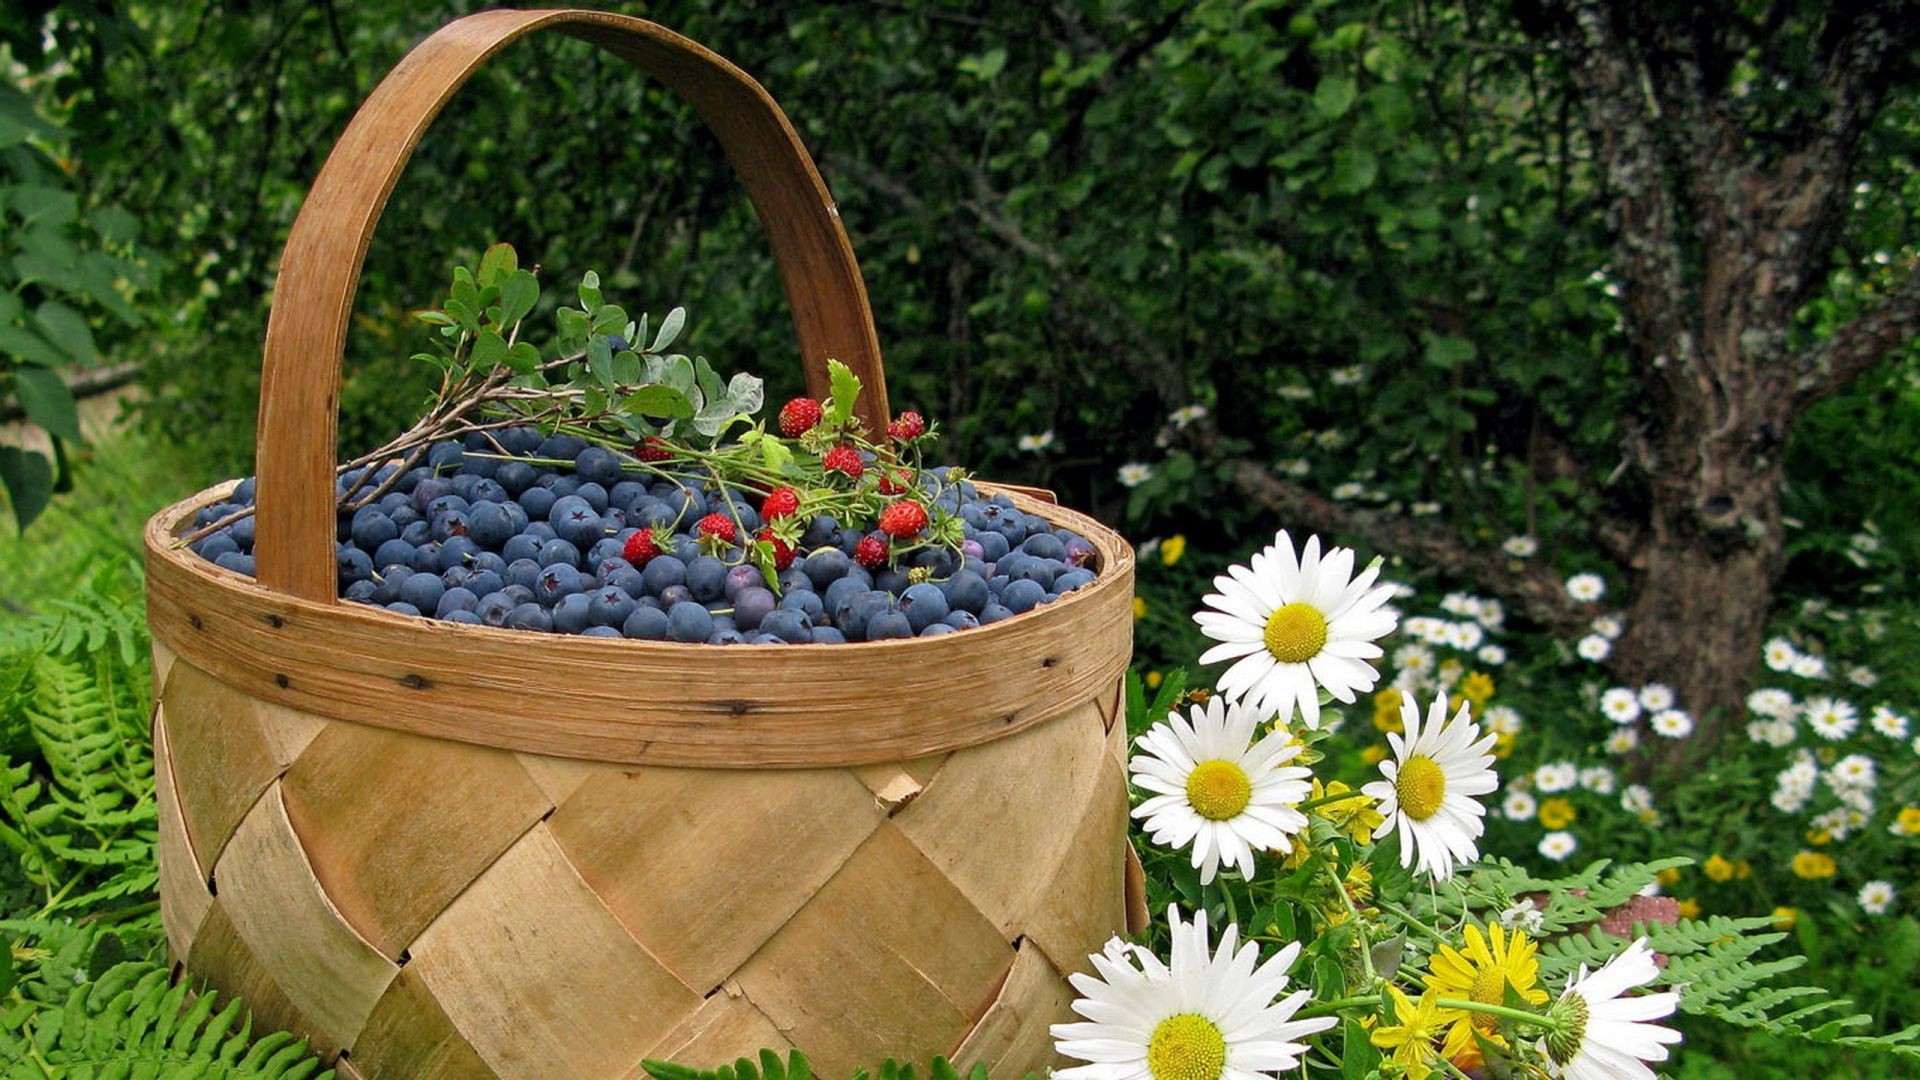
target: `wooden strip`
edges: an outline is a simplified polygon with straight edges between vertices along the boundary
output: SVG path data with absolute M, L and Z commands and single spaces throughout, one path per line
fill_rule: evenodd
M 171 545 L 171 536 L 198 505 L 191 500 L 153 518 L 147 533 L 150 618 L 157 638 L 221 682 L 254 698 L 328 717 L 465 742 L 564 757 L 624 763 L 743 767 L 839 766 L 911 759 L 974 745 L 1033 726 L 1110 690 L 1131 658 L 1132 548 L 1116 534 L 1069 510 L 1022 504 L 1092 539 L 1106 567 L 1098 581 L 1036 611 L 947 637 L 818 647 L 767 646 L 738 648 L 548 636 L 405 617 L 359 605 L 316 604 L 264 590 Z M 902 708 L 902 703 L 938 703 L 938 707 Z
M 511 753 L 335 721 L 313 741 L 285 775 L 279 789 L 314 874 L 345 919 L 381 953 L 396 962 L 418 934 L 521 835 L 553 807 Z
M 517 761 L 554 807 L 560 806 L 593 774 L 608 766 L 572 759 L 530 754 L 517 754 Z
M 923 792 L 893 818 L 896 825 L 1010 941 L 1041 903 L 1042 895 L 1056 888 L 1056 869 L 1063 860 L 1086 859 L 1086 853 L 1070 847 L 1076 838 L 1067 823 L 1078 822 L 1096 796 L 1095 785 L 1112 782 L 1111 760 L 1105 749 L 1106 735 L 1096 706 L 1089 701 L 1073 712 L 1010 737 L 955 753 Z
M 258 428 L 259 571 L 264 584 L 310 600 L 334 602 L 335 579 L 332 549 L 333 475 L 340 365 L 362 262 L 382 210 L 421 135 L 448 99 L 490 56 L 523 35 L 549 27 L 599 45 L 656 76 L 694 108 L 718 138 L 759 214 L 786 287 L 810 387 L 824 393 L 828 357 L 845 361 L 866 384 L 858 406 L 869 427 L 879 431 L 887 421 L 885 381 L 865 288 L 838 212 L 803 144 L 773 99 L 745 73 L 702 46 L 652 23 L 603 12 L 492 10 L 449 23 L 412 50 L 367 98 L 331 152 L 292 227 L 282 258 L 267 329 Z
M 255 1031 L 286 1030 L 306 1039 L 318 1055 L 331 1056 L 343 1048 L 309 1023 L 239 934 L 219 898 L 215 900 L 185 960 L 186 969 L 222 993 L 224 999 L 239 997 L 252 1015 Z
M 162 922 L 171 954 L 176 958 L 187 957 L 192 942 L 214 901 L 208 890 L 206 870 L 195 860 L 174 781 L 163 708 L 156 704 L 153 733 L 159 888 Z
M 1126 843 L 1124 875 L 1124 889 L 1126 912 L 1126 933 L 1131 936 L 1145 933 L 1150 926 L 1151 915 L 1147 902 L 1145 872 L 1136 850 L 1130 840 Z
M 703 1069 L 731 1064 L 740 1057 L 754 1057 L 758 1049 L 772 1049 L 784 1055 L 793 1046 L 769 1018 L 748 1000 L 736 985 L 728 984 L 708 996 L 696 1012 L 646 1053 L 645 1059 L 668 1061 Z M 626 1074 L 624 1080 L 649 1080 L 649 1074 L 637 1065 Z
M 195 858 L 201 867 L 215 867 L 236 826 L 283 769 L 255 718 L 255 701 L 192 664 L 185 661 L 174 664 L 161 703 L 166 715 L 175 787 Z
M 950 755 L 941 754 L 902 762 L 887 762 L 853 767 L 850 771 L 872 792 L 887 814 L 895 813 L 921 792 Z
M 1057 970 L 1068 973 L 1091 970 L 1089 956 L 1100 951 L 1111 937 L 1122 932 L 1126 922 L 1127 795 L 1118 767 L 1103 752 L 1100 756 L 1105 772 L 1075 829 L 1070 847 L 1076 856 L 1063 860 L 1042 897 L 1040 906 L 1021 927 L 1029 940 L 1044 952 Z
M 884 822 L 839 873 L 741 970 L 736 981 L 750 1000 L 809 1055 L 819 1076 L 843 1076 L 886 1056 L 912 1061 L 950 1052 L 991 1003 L 1014 958 L 1009 942 L 894 825 Z
M 273 785 L 237 829 L 215 869 L 219 901 L 241 937 L 311 1027 L 334 1047 L 351 1045 L 398 969 L 360 937 L 335 909 L 309 867 L 306 854 L 289 821 L 278 785 Z
M 716 988 L 808 901 L 877 827 L 884 813 L 867 790 L 844 769 L 789 771 L 773 776 L 738 770 L 602 769 L 554 813 L 547 826 L 576 871 L 639 942 L 687 985 L 703 993 Z
M 1049 1065 L 1066 1065 L 1066 1059 L 1055 1056 L 1049 1025 L 1077 1020 L 1070 1007 L 1076 993 L 1033 943 L 1021 941 L 1004 987 L 996 1000 L 951 1056 L 962 1076 L 977 1063 L 986 1066 L 989 1077 L 1010 1077 L 1045 1071 Z
M 459 1033 L 414 970 L 403 967 L 376 1006 L 352 1048 L 352 1060 L 368 1080 L 454 1080 L 460 1078 L 493 1076 L 492 1071 Z
M 160 701 L 169 674 L 177 656 L 174 652 L 155 639 L 151 644 L 152 701 Z

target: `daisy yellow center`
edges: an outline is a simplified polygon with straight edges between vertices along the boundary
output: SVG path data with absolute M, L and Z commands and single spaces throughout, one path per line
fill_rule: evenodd
M 1328 624 L 1324 615 L 1312 605 L 1304 602 L 1294 602 L 1276 609 L 1268 618 L 1264 632 L 1264 643 L 1269 653 L 1282 663 L 1303 663 L 1318 655 L 1327 642 Z
M 1154 1030 L 1149 1040 L 1147 1062 L 1153 1080 L 1218 1080 L 1224 1070 L 1227 1052 L 1224 1037 L 1217 1024 L 1198 1014 L 1179 1014 L 1162 1021 Z
M 1472 1000 L 1483 1004 L 1504 1005 L 1507 981 L 1504 971 L 1490 965 L 1479 970 L 1471 984 L 1470 995 Z M 1497 1028 L 1497 1017 L 1485 1013 L 1472 1013 L 1473 1024 L 1483 1031 L 1491 1032 Z
M 1223 760 L 1211 760 L 1198 764 L 1189 775 L 1186 785 L 1188 801 L 1196 813 L 1209 821 L 1224 821 L 1236 817 L 1245 809 L 1251 799 L 1251 780 L 1238 764 Z
M 1417 821 L 1424 821 L 1437 813 L 1443 802 L 1446 790 L 1446 777 L 1443 769 L 1431 758 L 1425 755 L 1413 755 L 1401 765 L 1395 783 L 1395 788 L 1402 811 L 1409 817 Z

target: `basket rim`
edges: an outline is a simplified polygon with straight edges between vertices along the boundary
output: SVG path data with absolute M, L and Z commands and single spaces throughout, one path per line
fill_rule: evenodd
M 150 625 L 156 645 L 261 701 L 337 719 L 481 745 L 596 761 L 737 768 L 842 766 L 901 760 L 973 746 L 1025 729 L 1097 697 L 1104 703 L 1131 662 L 1134 549 L 1120 534 L 1085 514 L 980 480 L 980 490 L 1010 497 L 1018 508 L 1085 536 L 1095 546 L 1100 570 L 1094 582 L 1027 613 L 950 636 L 829 645 L 725 646 L 557 635 L 453 623 L 342 601 L 321 603 L 278 592 L 202 559 L 176 539 L 197 510 L 225 499 L 237 481 L 224 481 L 157 512 L 144 528 Z M 657 702 L 592 682 L 611 674 L 610 682 L 640 678 L 685 692 L 684 700 Z M 527 661 L 538 659 L 572 679 L 540 683 Z M 595 709 L 585 718 L 566 717 L 567 707 Z M 823 701 L 812 696 L 838 688 L 846 692 Z

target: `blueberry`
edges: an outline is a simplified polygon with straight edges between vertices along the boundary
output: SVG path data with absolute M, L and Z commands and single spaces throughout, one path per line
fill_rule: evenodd
M 496 591 L 482 596 L 474 610 L 483 624 L 495 627 L 504 627 L 515 606 L 513 599 L 503 592 Z
M 658 529 L 667 529 L 675 523 L 675 511 L 666 503 L 658 499 L 650 498 L 641 501 L 628 515 L 629 524 L 639 527 L 650 527 Z
M 1014 582 L 1025 580 L 1033 582 L 1041 586 L 1043 593 L 1051 588 L 1062 564 L 1052 560 L 1030 556 L 1022 560 L 1016 568 L 1000 567 Z
M 504 587 L 505 583 L 503 576 L 498 571 L 488 570 L 473 572 L 464 585 L 481 597 Z
M 855 594 L 836 606 L 833 615 L 833 623 L 851 640 L 858 641 L 866 638 L 869 623 L 872 617 L 893 607 L 892 597 L 881 591 L 873 590 Z
M 424 545 L 431 541 L 431 524 L 424 519 L 416 519 L 402 526 L 400 539 L 416 547 Z
M 525 557 L 514 560 L 508 566 L 504 578 L 510 584 L 516 584 L 530 589 L 534 587 L 540 576 L 542 567 L 535 558 Z
M 624 538 L 617 534 L 604 537 L 593 543 L 587 554 L 587 565 L 599 568 L 605 563 L 616 560 L 627 566 L 622 555 L 624 548 Z
M 617 585 L 607 585 L 592 594 L 589 610 L 589 619 L 594 626 L 620 627 L 635 608 L 633 598 L 622 588 Z
M 969 538 L 962 541 L 960 549 L 963 560 L 974 561 L 983 561 L 983 546 L 975 539 Z
M 667 640 L 671 635 L 671 621 L 665 612 L 656 607 L 637 606 L 625 621 L 622 628 L 624 636 L 631 639 L 654 640 Z
M 542 478 L 541 485 L 548 488 L 553 494 L 556 499 L 576 495 L 582 483 L 578 478 L 571 475 L 554 474 Z
M 837 543 L 840 526 L 838 521 L 830 515 L 821 514 L 814 517 L 809 524 L 801 539 L 801 547 L 810 549 Z
M 1043 559 L 1064 560 L 1066 555 L 1066 545 L 1056 536 L 1050 532 L 1030 534 L 1020 547 L 1023 552 Z
M 950 549 L 942 547 L 924 548 L 915 553 L 912 560 L 913 566 L 931 570 L 934 577 L 943 578 L 950 575 L 955 569 L 957 560 L 955 555 Z
M 623 636 L 621 630 L 608 626 L 590 626 L 581 632 L 581 635 L 590 637 L 619 639 Z
M 539 543 L 544 544 L 558 538 L 551 525 L 543 520 L 530 522 L 522 531 L 522 535 L 534 537 Z
M 825 590 L 834 582 L 844 577 L 853 564 L 846 554 L 837 548 L 827 547 L 813 551 L 800 564 L 816 590 Z
M 546 605 L 557 604 L 563 597 L 579 593 L 582 586 L 580 574 L 573 566 L 563 563 L 544 566 L 533 588 L 536 599 Z
M 429 449 L 427 459 L 428 466 L 437 472 L 457 468 L 462 464 L 464 455 L 460 444 L 450 441 L 444 441 L 433 444 Z
M 994 563 L 1008 555 L 1010 548 L 1007 538 L 997 531 L 990 530 L 979 534 L 976 540 L 981 549 L 981 557 L 985 562 Z
M 847 640 L 843 633 L 836 628 L 829 626 L 815 626 L 812 631 L 812 644 L 844 644 Z
M 374 565 L 383 567 L 406 562 L 411 558 L 414 549 L 412 545 L 396 537 L 379 545 L 373 556 Z
M 529 464 L 519 461 L 502 462 L 496 470 L 494 479 L 508 496 L 516 498 L 535 485 L 538 475 L 535 469 Z
M 746 643 L 747 639 L 739 630 L 730 628 L 716 629 L 706 643 L 716 645 L 733 645 Z
M 760 586 L 750 586 L 739 591 L 734 600 L 733 620 L 738 627 L 744 630 L 757 630 L 764 618 L 778 606 L 778 602 L 770 591 Z
M 498 550 L 516 534 L 512 519 L 504 505 L 498 502 L 484 500 L 474 504 L 467 514 L 467 536 L 481 547 L 490 550 Z
M 907 615 L 914 632 L 918 634 L 931 625 L 944 619 L 950 610 L 945 596 L 936 585 L 924 582 L 910 586 L 902 595 L 899 606 Z
M 437 547 L 437 564 L 439 569 L 444 570 L 454 566 L 468 564 L 481 550 L 467 536 L 453 536 Z
M 950 610 L 960 610 L 977 614 L 991 600 L 986 580 L 975 571 L 963 569 L 939 585 L 945 596 Z
M 582 481 L 574 493 L 575 497 L 583 499 L 593 508 L 596 513 L 605 514 L 610 506 L 609 494 L 604 486 L 597 483 Z
M 979 616 L 979 621 L 982 626 L 989 625 L 1007 618 L 1014 613 L 996 600 L 987 604 L 982 610 Z
M 473 611 L 479 599 L 473 591 L 463 587 L 449 588 L 443 593 L 435 607 L 435 617 L 445 619 L 454 611 Z
M 234 489 L 230 497 L 231 502 L 243 504 L 250 504 L 254 500 L 256 487 L 256 479 L 250 476 L 240 480 Z
M 441 577 L 444 584 L 449 588 L 465 586 L 475 576 L 475 572 L 471 567 L 462 565 L 448 568 L 442 572 Z
M 354 513 L 351 529 L 351 536 L 355 544 L 366 551 L 374 551 L 383 543 L 398 538 L 400 529 L 384 511 L 374 507 L 366 507 Z
M 1022 613 L 1030 610 L 1041 602 L 1047 595 L 1045 587 L 1034 579 L 1015 579 L 1008 584 L 1002 598 L 1004 605 L 1013 613 Z
M 501 546 L 500 553 L 510 563 L 521 561 L 537 561 L 542 545 L 540 538 L 528 533 L 521 533 L 510 538 Z
M 470 503 L 487 502 L 504 503 L 510 498 L 503 486 L 493 479 L 482 478 L 471 484 L 469 492 L 466 496 Z
M 223 529 L 204 538 L 193 545 L 193 549 L 205 559 L 217 562 L 223 555 L 239 553 L 239 546 L 227 530 Z
M 508 583 L 500 592 L 513 601 L 514 606 L 529 603 L 537 603 L 537 598 L 533 589 L 527 586 L 513 583 Z
M 525 456 L 534 454 L 541 444 L 542 436 L 538 429 L 530 426 L 520 426 L 496 431 L 495 437 L 503 449 L 509 454 Z
M 578 453 L 574 460 L 576 474 L 583 480 L 610 487 L 621 480 L 621 462 L 611 451 L 598 446 L 589 446 Z
M 608 585 L 619 588 L 631 598 L 638 598 L 645 593 L 644 576 L 640 571 L 622 561 L 622 565 L 610 569 L 602 576 Z
M 552 624 L 555 632 L 566 634 L 578 634 L 590 624 L 591 599 L 583 593 L 574 593 L 563 597 L 552 608 Z
M 1063 594 L 1091 583 L 1096 579 L 1092 571 L 1085 569 L 1072 569 L 1057 576 L 1050 591 L 1057 595 Z
M 508 565 L 508 561 L 496 552 L 482 551 L 474 554 L 470 561 L 470 565 L 477 572 L 483 572 L 490 571 L 503 576 Z
M 761 622 L 760 631 L 777 637 L 783 641 L 794 644 L 809 644 L 812 639 L 812 620 L 805 612 L 791 609 L 778 609 L 768 614 Z
M 841 577 L 828 585 L 822 599 L 824 609 L 828 612 L 837 613 L 846 602 L 856 595 L 867 590 L 868 586 L 850 575 Z
M 650 560 L 642 571 L 647 592 L 658 595 L 667 587 L 684 584 L 688 567 L 678 556 L 668 555 L 660 555 Z
M 957 628 L 944 622 L 937 622 L 927 626 L 919 632 L 918 636 L 925 637 L 946 635 L 957 632 Z
M 539 603 L 524 603 L 514 608 L 509 615 L 506 625 L 510 628 L 543 632 L 550 632 L 552 628 L 551 616 Z
M 420 610 L 413 605 L 405 602 L 397 601 L 386 605 L 387 609 L 396 613 L 417 617 L 421 615 Z
M 527 489 L 520 494 L 516 500 L 531 519 L 538 521 L 545 521 L 557 499 L 553 492 L 547 488 L 535 486 Z
M 809 590 L 796 589 L 787 592 L 782 596 L 778 605 L 780 609 L 801 611 L 807 615 L 812 622 L 817 623 L 823 621 L 825 608 L 822 599 L 815 593 Z
M 376 603 L 376 597 L 379 587 L 375 582 L 369 579 L 354 581 L 342 591 L 342 597 L 346 600 L 359 603 Z
M 457 494 L 442 494 L 428 503 L 420 511 L 429 519 L 454 511 L 458 511 L 464 514 L 470 507 L 470 501 Z
M 456 536 L 466 536 L 470 532 L 467 514 L 463 511 L 448 510 L 434 515 L 431 526 L 431 539 L 444 542 Z
M 682 523 L 682 527 L 689 526 L 707 513 L 707 505 L 704 496 L 696 490 L 677 488 L 664 499 L 665 504 L 673 513 L 673 520 Z
M 906 571 L 898 568 L 882 571 L 875 575 L 874 584 L 876 589 L 897 595 L 903 594 L 911 582 Z
M 957 610 L 949 613 L 944 622 L 956 629 L 962 630 L 976 628 L 981 625 L 979 618 L 972 613 L 964 610 Z
M 711 613 L 698 603 L 682 602 L 673 605 L 667 612 L 673 640 L 685 642 L 704 642 L 713 632 L 713 622 Z
M 572 543 L 564 539 L 554 539 L 541 546 L 537 560 L 543 566 L 565 565 L 576 568 L 580 565 L 581 557 L 579 549 Z
M 585 439 L 576 436 L 556 434 L 544 439 L 535 449 L 534 456 L 542 458 L 553 459 L 575 460 L 588 445 Z
M 660 590 L 659 599 L 662 607 L 669 610 L 676 604 L 694 602 L 690 591 L 685 584 L 675 584 Z
M 735 600 L 740 592 L 746 588 L 763 585 L 765 579 L 763 573 L 755 566 L 743 564 L 728 569 L 723 588 L 724 596 L 729 600 Z
M 729 570 L 728 566 L 719 559 L 709 555 L 698 555 L 686 563 L 686 583 L 695 600 L 703 604 L 724 598 L 726 581 Z
M 866 624 L 866 639 L 872 641 L 911 637 L 915 634 L 906 613 L 893 608 L 876 614 Z

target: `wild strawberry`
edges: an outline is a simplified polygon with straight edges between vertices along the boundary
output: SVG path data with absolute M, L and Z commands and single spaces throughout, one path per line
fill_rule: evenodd
M 737 533 L 734 521 L 727 515 L 715 512 L 706 515 L 697 522 L 696 533 L 703 538 L 713 538 L 726 543 L 731 543 L 736 539 Z
M 798 493 L 791 487 L 783 486 L 774 489 L 763 501 L 761 507 L 761 517 L 769 522 L 792 515 L 797 511 L 800 501 Z
M 819 401 L 811 398 L 803 397 L 790 400 L 781 409 L 778 420 L 782 433 L 790 438 L 795 438 L 809 431 L 819 423 L 823 415 L 822 407 Z
M 670 459 L 673 455 L 672 446 L 659 436 L 647 436 L 634 449 L 634 454 L 641 462 L 655 462 Z
M 864 474 L 864 464 L 858 452 L 852 446 L 840 445 L 830 449 L 822 459 L 823 470 L 830 472 L 839 472 L 856 481 Z
M 768 542 L 772 547 L 774 567 L 775 571 L 785 571 L 791 567 L 796 553 L 794 548 L 774 535 L 770 528 L 763 527 L 756 535 L 756 539 Z
M 879 535 L 870 534 L 857 541 L 853 558 L 862 566 L 872 570 L 878 569 L 888 562 L 890 554 L 890 547 L 887 541 Z
M 907 469 L 890 469 L 883 473 L 877 483 L 878 490 L 883 494 L 890 495 L 901 495 L 910 490 L 912 483 L 912 475 Z
M 901 500 L 886 507 L 879 515 L 878 523 L 881 531 L 894 538 L 903 540 L 914 536 L 928 525 L 927 511 L 919 503 L 909 500 Z
M 893 439 L 900 442 L 908 442 L 925 432 L 925 422 L 921 415 L 914 411 L 909 410 L 901 413 L 887 426 L 887 433 Z
M 641 567 L 657 555 L 662 554 L 665 549 L 656 543 L 653 528 L 643 528 L 628 537 L 623 546 L 622 557 L 636 568 Z

